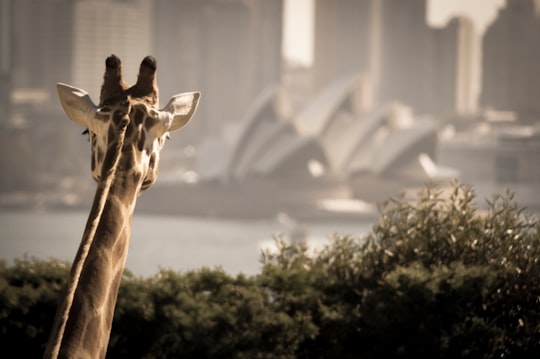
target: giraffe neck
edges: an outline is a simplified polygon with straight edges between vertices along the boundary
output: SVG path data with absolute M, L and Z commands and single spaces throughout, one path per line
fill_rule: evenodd
M 119 174 L 117 170 L 122 168 L 122 149 L 124 137 L 122 135 L 114 150 L 106 154 L 111 157 L 111 165 L 108 170 L 104 170 L 102 178 L 97 187 L 92 207 L 78 251 L 72 266 L 63 301 L 59 306 L 44 358 L 105 358 L 119 286 L 123 273 L 128 250 L 131 231 L 131 223 L 136 201 L 141 185 L 139 178 Z

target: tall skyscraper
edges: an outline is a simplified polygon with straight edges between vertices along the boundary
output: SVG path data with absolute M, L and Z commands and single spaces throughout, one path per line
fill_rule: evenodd
M 357 74 L 365 74 L 365 86 L 370 88 L 375 106 L 380 106 L 386 103 L 399 102 L 411 107 L 418 113 L 469 113 L 476 109 L 479 75 L 478 42 L 472 21 L 463 18 L 455 19 L 441 29 L 430 28 L 426 20 L 427 0 L 316 0 L 315 33 L 314 74 L 316 90 L 320 90 L 340 78 Z
M 500 110 L 517 112 L 521 118 L 537 118 L 540 113 L 540 103 L 539 99 L 540 89 L 540 39 L 540 2 L 536 0 L 508 0 L 506 6 L 499 11 L 499 15 L 495 22 L 487 29 L 483 40 L 482 85 L 481 103 L 483 107 L 492 108 Z
M 473 22 L 470 18 L 464 17 L 457 17 L 449 25 L 456 28 L 456 50 L 454 54 L 456 59 L 455 78 L 456 78 L 454 108 L 457 113 L 464 114 L 476 112 L 478 103 L 480 74 L 479 39 Z
M 429 66 L 428 50 L 430 37 L 430 31 L 426 23 L 426 0 L 383 0 L 381 12 L 381 28 L 380 83 L 378 97 L 380 103 L 399 101 L 421 112 L 424 110 L 425 96 L 428 91 L 428 80 L 425 75 L 425 71 Z
M 452 115 L 457 114 L 469 114 L 476 111 L 479 92 L 480 71 L 478 38 L 472 20 L 465 17 L 452 18 L 445 27 L 437 29 L 431 29 L 430 50 L 428 54 L 429 58 L 429 65 L 425 73 L 427 80 L 428 90 L 425 96 L 424 106 L 427 111 L 432 113 Z
M 122 61 L 125 79 L 129 83 L 135 83 L 140 63 L 146 55 L 152 54 L 153 26 L 153 2 L 144 0 L 79 0 L 74 4 L 73 17 L 74 21 L 73 42 L 73 63 L 72 68 L 73 78 L 72 82 L 74 86 L 82 88 L 89 92 L 94 101 L 99 101 L 99 93 L 104 70 L 105 59 L 112 54 L 117 55 Z
M 320 90 L 343 77 L 359 74 L 369 74 L 371 57 L 374 51 L 372 47 L 378 45 L 372 41 L 374 33 L 372 17 L 374 0 L 315 0 L 314 40 L 314 60 L 313 69 L 315 90 Z
M 48 1 L 30 0 L 11 1 L 9 5 L 9 1 L 4 1 L 2 16 L 10 16 L 7 23 L 2 22 L 1 26 L 7 27 L 6 43 L 1 46 L 7 47 L 7 54 L 2 47 L 2 66 L 7 66 L 11 85 L 11 97 L 18 101 L 32 101 L 32 99 L 40 99 L 46 104 L 56 97 L 56 82 L 63 81 L 69 81 L 70 72 L 65 70 L 70 68 L 72 59 L 71 35 L 73 30 L 72 11 L 73 6 L 71 0 L 52 0 Z
M 6 115 L 7 112 L 8 116 L 2 116 L 0 122 L 8 120 L 10 104 L 11 82 L 12 82 L 11 75 L 12 40 L 12 0 L 0 0 L 0 111 Z
M 203 98 L 198 108 L 197 121 L 184 132 L 196 129 L 209 133 L 220 131 L 228 122 L 239 120 L 254 99 L 265 87 L 278 84 L 281 80 L 282 0 L 164 0 L 156 2 L 156 36 L 155 40 L 156 54 L 161 64 L 161 72 L 167 75 L 160 78 L 160 89 L 163 94 L 173 95 L 175 91 L 202 90 Z

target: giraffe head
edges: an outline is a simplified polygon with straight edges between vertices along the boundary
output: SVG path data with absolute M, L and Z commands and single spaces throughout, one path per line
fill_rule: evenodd
M 66 114 L 71 120 L 87 129 L 90 138 L 92 153 L 92 176 L 98 183 L 109 175 L 112 171 L 134 181 L 129 183 L 142 191 L 150 187 L 157 180 L 159 154 L 169 133 L 183 127 L 194 115 L 200 96 L 199 92 L 183 93 L 172 97 L 164 108 L 158 109 L 158 91 L 156 83 L 156 60 L 149 56 L 145 57 L 141 64 L 136 84 L 130 87 L 123 81 L 121 63 L 114 54 L 106 59 L 106 66 L 99 105 L 95 105 L 85 91 L 65 84 L 57 84 L 61 104 Z

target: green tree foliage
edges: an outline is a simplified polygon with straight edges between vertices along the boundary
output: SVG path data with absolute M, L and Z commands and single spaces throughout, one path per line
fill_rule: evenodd
M 0 261 L 0 340 L 7 353 L 17 353 L 16 357 L 40 358 L 43 354 L 51 325 L 54 318 L 57 301 L 69 270 L 69 264 L 53 260 L 45 261 L 25 258 L 16 260 L 12 266 L 7 266 L 5 262 Z
M 277 312 L 272 303 L 272 293 L 259 286 L 256 278 L 249 278 L 242 275 L 233 278 L 220 269 L 203 269 L 182 274 L 169 271 L 161 271 L 155 276 L 147 280 L 131 278 L 125 282 L 119 295 L 118 309 L 115 316 L 114 331 L 111 338 L 110 357 L 118 358 L 294 358 L 294 345 L 303 339 L 303 330 L 296 320 L 285 313 Z
M 455 183 L 449 194 L 431 185 L 421 190 L 416 201 L 406 200 L 403 195 L 381 204 L 381 218 L 366 238 L 336 237 L 330 245 L 313 257 L 306 255 L 306 248 L 288 246 L 281 242 L 278 254 L 266 255 L 262 278 L 268 277 L 267 282 L 271 289 L 279 294 L 284 309 L 296 308 L 307 311 L 320 334 L 302 344 L 298 357 L 411 357 L 421 355 L 442 358 L 538 357 L 540 353 L 540 313 L 537 308 L 540 303 L 540 254 L 539 221 L 528 216 L 513 202 L 511 192 L 488 201 L 488 210 L 484 212 L 475 209 L 473 188 Z
M 360 238 L 335 235 L 327 246 L 314 253 L 304 245 L 293 245 L 276 237 L 276 250 L 261 253 L 262 272 L 255 276 L 231 276 L 219 269 L 203 268 L 181 274 L 164 270 L 149 278 L 139 278 L 127 273 L 121 286 L 108 355 L 112 358 L 359 358 L 401 357 L 474 358 L 540 358 L 540 240 L 538 219 L 528 216 L 513 201 L 511 192 L 488 200 L 485 212 L 476 209 L 473 188 L 455 183 L 449 191 L 431 185 L 421 190 L 414 202 L 400 195 L 381 204 L 379 222 L 374 224 L 370 233 Z M 58 296 L 68 269 L 66 264 L 25 259 L 10 266 L 0 263 L 0 331 L 6 350 L 12 346 L 21 357 L 39 357 L 47 337 Z

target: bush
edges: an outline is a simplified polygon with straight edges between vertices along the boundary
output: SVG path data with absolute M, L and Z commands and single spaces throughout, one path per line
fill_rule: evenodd
M 6 352 L 15 353 L 20 357 L 37 358 L 42 357 L 55 314 L 56 306 L 59 296 L 69 270 L 69 264 L 55 260 L 47 261 L 42 261 L 35 259 L 23 258 L 25 259 L 16 260 L 12 266 L 7 266 L 4 261 L 0 261 L 0 335 Z
M 298 357 L 411 357 L 421 355 L 443 358 L 539 357 L 540 353 L 540 315 L 537 308 L 540 303 L 539 223 L 535 218 L 529 217 L 513 202 L 511 192 L 487 202 L 488 210 L 482 213 L 473 205 L 475 197 L 471 187 L 455 183 L 449 195 L 433 185 L 420 190 L 416 201 L 411 202 L 402 195 L 381 204 L 379 221 L 366 238 L 339 237 L 314 257 L 307 256 L 307 248 L 290 246 L 278 241 L 278 253 L 264 255 L 265 266 L 259 281 L 276 294 L 283 310 L 311 317 L 319 335 L 304 342 L 297 353 Z
M 305 337 L 305 331 L 300 322 L 284 313 L 275 311 L 272 302 L 272 293 L 266 291 L 258 285 L 256 278 L 248 278 L 242 275 L 233 278 L 219 269 L 204 269 L 181 274 L 164 270 L 148 280 L 132 278 L 124 282 L 120 295 L 111 338 L 110 357 L 119 358 L 177 358 L 180 354 L 184 358 L 294 358 L 295 345 Z
M 335 236 L 325 248 L 313 255 L 305 245 L 292 245 L 276 237 L 277 252 L 262 252 L 263 269 L 259 275 L 233 277 L 218 269 L 203 269 L 182 273 L 162 271 L 150 278 L 138 278 L 126 273 L 120 289 L 108 354 L 108 358 L 298 358 L 417 357 L 421 355 L 442 358 L 517 358 L 540 357 L 540 303 L 539 222 L 533 217 L 529 217 L 513 202 L 511 192 L 491 199 L 485 212 L 475 208 L 473 188 L 455 183 L 449 193 L 432 185 L 422 189 L 414 203 L 400 195 L 381 204 L 379 221 L 366 237 Z M 68 270 L 66 264 L 25 259 L 8 268 L 3 262 L 0 266 L 1 315 L 0 329 L 8 351 L 12 345 L 22 357 L 35 357 L 41 355 L 52 321 L 59 292 Z

